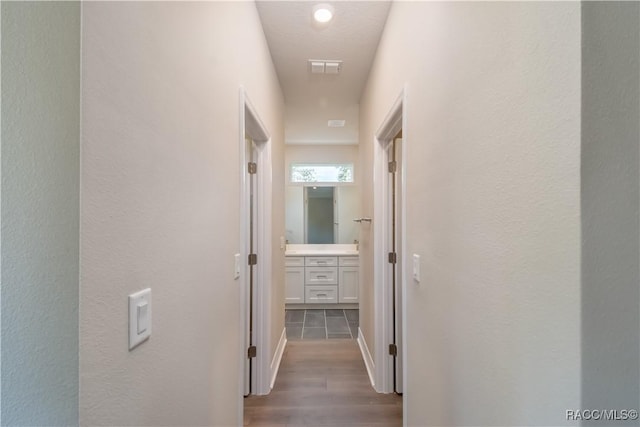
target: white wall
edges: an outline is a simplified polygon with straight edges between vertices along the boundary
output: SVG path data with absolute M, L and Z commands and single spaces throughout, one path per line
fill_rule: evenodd
M 640 404 L 640 337 L 638 333 L 640 302 L 639 244 L 640 234 L 638 217 L 639 193 L 640 95 L 639 86 L 640 64 L 640 8 L 638 2 L 584 2 L 582 8 L 583 67 L 582 72 L 582 198 L 582 355 L 582 408 L 637 409 Z M 584 425 L 609 425 L 613 422 L 601 420 Z M 638 420 L 628 420 L 615 425 L 637 425 Z
M 361 103 L 360 144 L 363 195 L 373 195 L 372 170 L 374 133 L 407 83 L 407 125 L 402 134 L 406 145 L 407 225 L 407 252 L 421 254 L 422 283 L 407 283 L 407 376 L 404 399 L 407 425 L 564 425 L 566 408 L 579 407 L 580 394 L 580 3 L 514 3 L 394 2 Z M 373 348 L 373 301 L 371 289 L 365 286 L 361 290 L 361 326 L 369 347 Z M 361 281 L 373 283 L 373 237 L 361 234 Z M 373 214 L 373 197 L 363 200 L 363 215 Z
M 2 178 L 1 183 L 2 205 L 2 272 L 2 424 L 14 426 L 27 425 L 74 425 L 78 423 L 78 303 L 79 218 L 80 54 L 80 3 L 2 2 Z
M 104 2 L 83 4 L 82 64 L 83 74 L 81 249 L 82 253 L 80 314 L 81 318 L 80 417 L 82 425 L 239 425 L 239 374 L 242 357 L 239 353 L 239 288 L 233 277 L 233 254 L 239 251 L 239 88 L 242 84 L 274 141 L 273 250 L 278 251 L 277 237 L 284 235 L 283 158 L 283 100 L 254 4 L 249 2 Z M 130 353 L 127 347 L 127 294 L 146 287 L 153 289 L 153 336 Z M 283 306 L 284 259 L 274 252 L 273 306 Z M 274 311 L 274 337 L 283 330 L 283 310 Z

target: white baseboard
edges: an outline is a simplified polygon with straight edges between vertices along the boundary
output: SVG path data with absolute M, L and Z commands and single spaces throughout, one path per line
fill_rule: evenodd
M 282 333 L 271 364 L 271 374 L 270 389 L 272 389 L 274 385 L 277 375 L 287 341 L 286 334 L 286 328 L 284 328 Z
M 367 371 L 372 386 L 375 390 L 375 379 L 374 381 L 375 364 L 370 353 L 362 332 L 358 327 L 358 336 L 357 340 Z

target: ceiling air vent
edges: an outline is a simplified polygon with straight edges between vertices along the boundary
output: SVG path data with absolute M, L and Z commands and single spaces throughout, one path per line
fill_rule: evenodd
M 338 60 L 312 60 L 308 60 L 310 72 L 314 74 L 339 74 L 341 70 L 342 66 L 342 61 Z
M 341 63 L 339 62 L 326 62 L 325 65 L 325 73 L 328 74 L 338 74 L 340 70 L 340 67 Z
M 325 73 L 325 64 L 324 62 L 316 61 L 310 61 L 311 73 L 316 74 L 321 74 Z
M 335 119 L 333 120 L 329 120 L 328 123 L 328 127 L 344 127 L 345 125 L 345 120 L 339 120 Z

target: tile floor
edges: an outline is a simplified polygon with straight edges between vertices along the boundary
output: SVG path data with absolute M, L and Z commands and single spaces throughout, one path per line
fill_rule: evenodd
M 359 310 L 355 309 L 285 309 L 285 326 L 288 340 L 329 339 L 334 339 L 338 338 L 347 339 L 353 339 L 357 338 L 359 317 Z

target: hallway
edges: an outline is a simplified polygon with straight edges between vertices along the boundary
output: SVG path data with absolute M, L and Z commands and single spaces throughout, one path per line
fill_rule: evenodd
M 375 392 L 370 384 L 360 352 L 355 340 L 311 340 L 289 341 L 286 348 L 275 385 L 270 394 L 265 396 L 251 396 L 245 399 L 245 426 L 380 426 L 390 427 L 402 425 L 402 398 L 393 394 L 380 394 Z
M 259 0 L 182 2 L 0 1 L 1 48 L 0 203 L 1 355 L 0 414 L 1 426 L 215 426 L 262 425 L 397 425 L 418 426 L 579 426 L 569 410 L 640 410 L 640 79 L 640 2 L 589 2 L 330 1 L 336 15 L 329 24 L 313 24 L 316 2 Z M 342 218 L 337 194 L 338 224 L 348 222 L 357 233 L 357 267 L 339 263 L 307 280 L 307 259 L 295 268 L 301 283 L 298 303 L 287 302 L 287 241 L 300 234 L 286 224 L 288 195 L 313 181 L 297 182 L 292 175 L 328 165 L 354 180 L 331 183 L 337 188 L 356 188 L 354 215 Z M 294 323 L 283 315 L 287 303 L 301 307 L 307 284 L 326 278 L 325 289 L 309 289 L 310 297 L 356 298 L 359 312 L 356 343 L 351 319 L 315 314 Z M 392 189 L 380 184 L 395 170 L 399 175 L 401 249 L 386 249 L 384 200 Z M 402 299 L 400 332 L 380 320 L 380 313 L 393 311 L 384 298 L 384 267 L 396 265 Z M 391 121 L 402 127 L 401 164 L 387 161 L 385 125 Z M 244 226 L 252 206 L 245 190 L 255 181 L 257 251 L 253 252 Z M 394 353 L 402 365 L 402 398 L 389 394 Z M 252 157 L 247 156 L 247 135 L 257 144 Z M 255 296 L 249 290 L 252 269 L 256 273 Z M 255 301 L 255 319 L 243 309 Z M 614 424 L 637 425 L 637 418 Z M 245 386 L 257 396 L 245 399 Z M 137 300 L 140 290 L 151 298 Z

